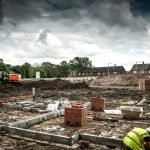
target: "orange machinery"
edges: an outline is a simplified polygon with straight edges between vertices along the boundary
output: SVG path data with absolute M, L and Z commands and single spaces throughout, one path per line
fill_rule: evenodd
M 13 82 L 19 82 L 21 79 L 21 75 L 19 74 L 14 74 L 16 73 L 12 74 L 8 74 L 6 71 L 0 70 L 0 82 L 4 83 Z
M 21 75 L 19 74 L 8 74 L 8 81 L 20 81 L 21 79 Z

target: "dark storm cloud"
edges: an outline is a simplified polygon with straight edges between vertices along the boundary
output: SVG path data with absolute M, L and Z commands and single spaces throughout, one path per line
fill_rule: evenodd
M 64 13 L 66 11 L 73 8 L 78 9 L 84 7 L 88 5 L 93 1 L 91 0 L 83 0 L 80 2 L 79 0 L 73 1 L 75 0 L 3 0 L 2 3 L 2 7 L 5 17 L 19 21 L 20 20 L 27 20 L 42 17 L 42 13 L 46 13 L 59 12 L 66 17 L 70 16 L 69 12 L 68 11 L 68 15 Z
M 2 23 L 3 17 L 2 4 L 2 0 L 0 0 L 0 25 Z
M 131 10 L 135 16 L 141 15 L 143 16 L 147 15 L 145 16 L 150 15 L 150 1 L 148 0 L 134 0 L 133 2 L 132 0 L 131 6 Z
M 126 10 L 130 10 L 134 12 L 132 13 L 139 12 L 144 12 L 144 8 L 146 8 L 146 7 L 142 1 L 138 0 L 0 0 L 0 21 L 2 21 L 3 17 L 7 18 L 12 25 L 17 24 L 22 21 L 30 21 L 33 19 L 40 19 L 45 17 L 45 18 L 53 20 L 66 19 L 74 20 L 79 21 L 84 17 L 88 17 L 90 19 L 96 19 L 103 22 L 107 25 L 109 26 L 118 25 L 123 27 L 130 26 L 132 20 L 128 20 L 128 17 L 126 20 L 125 12 Z M 81 12 L 79 11 L 84 10 L 86 16 L 82 16 Z M 139 3 L 141 7 L 139 7 Z M 131 10 L 130 8 L 131 5 Z
M 3 0 L 2 3 L 3 12 L 4 16 L 5 17 L 11 20 L 18 21 L 23 20 L 25 21 L 31 19 L 35 17 L 40 17 L 40 11 L 39 9 L 41 4 L 41 8 L 42 6 L 40 0 L 37 7 L 36 2 L 35 4 L 31 3 L 35 1 L 31 0 L 32 1 L 17 0 Z
M 53 10 L 62 10 L 62 11 L 67 9 L 76 8 L 82 8 L 87 7 L 91 4 L 95 2 L 95 0 L 81 0 L 83 1 L 79 0 L 46 0 L 46 1 L 49 5 L 52 9 L 53 7 Z
M 129 7 L 129 3 L 128 3 L 121 1 L 117 0 L 119 1 L 111 1 L 109 0 L 109 2 L 104 0 L 100 1 L 102 2 L 97 1 L 90 6 L 89 8 L 88 15 L 92 18 L 94 18 L 100 20 L 105 23 L 105 24 L 110 26 L 117 25 L 124 26 L 128 26 L 129 22 L 125 19 L 128 18 L 121 12 L 128 10 L 127 8 Z

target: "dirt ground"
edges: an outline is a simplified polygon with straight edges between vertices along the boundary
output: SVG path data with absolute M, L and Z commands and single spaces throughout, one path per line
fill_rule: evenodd
M 109 105 L 106 104 L 105 109 L 117 109 L 120 103 L 133 101 L 136 103 L 140 101 L 145 97 L 148 101 L 148 105 L 150 98 L 150 91 L 140 91 L 138 88 L 138 81 L 142 77 L 128 76 L 120 76 L 100 77 L 94 81 L 90 81 L 82 83 L 71 83 L 68 81 L 64 81 L 59 79 L 51 81 L 43 81 L 45 80 L 37 81 L 24 81 L 19 84 L 4 84 L 0 85 L 0 98 L 16 97 L 17 96 L 32 95 L 32 88 L 35 88 L 35 94 L 37 99 L 45 99 L 50 98 L 56 100 L 63 97 L 67 98 L 71 101 L 81 101 L 87 103 L 91 101 L 91 98 L 99 95 L 107 99 L 105 101 L 113 104 Z M 113 115 L 109 116 L 109 117 L 104 114 L 96 112 L 90 111 L 90 107 L 89 109 L 87 123 L 83 128 L 72 127 L 68 127 L 64 125 L 64 118 L 62 117 L 56 118 L 31 127 L 32 130 L 34 130 L 56 134 L 58 134 L 58 130 L 52 131 L 47 130 L 48 127 L 58 126 L 60 128 L 64 130 L 60 131 L 59 130 L 59 134 L 65 135 L 77 132 L 93 134 L 98 135 L 109 135 L 114 136 L 119 138 L 123 138 L 125 134 L 135 126 L 140 127 L 148 127 L 150 123 L 150 119 L 149 115 L 149 111 L 146 111 L 143 118 L 139 120 L 131 121 L 124 121 L 119 115 L 119 118 Z M 63 148 L 59 148 L 55 146 L 49 146 L 43 145 L 33 142 L 28 142 L 25 140 L 18 140 L 10 138 L 6 136 L 0 135 L 0 150 L 7 149 L 11 150 L 12 149 L 31 149 L 41 150 L 52 149 L 59 149 L 63 150 Z M 25 119 L 32 116 L 39 114 L 37 113 L 33 113 L 25 112 L 18 110 L 7 109 L 3 107 L 0 107 L 0 122 L 12 122 L 16 121 L 20 119 Z M 92 145 L 89 149 L 110 149 L 105 147 Z M 93 121 L 93 116 L 99 116 L 98 119 Z M 118 104 L 118 106 L 115 105 Z
M 14 110 L 3 107 L 0 107 L 0 122 L 6 122 L 11 123 L 17 121 L 21 119 L 24 120 L 24 119 L 28 119 L 28 117 L 32 117 L 38 114 L 39 113 L 35 113 L 27 112 L 26 113 L 20 110 Z

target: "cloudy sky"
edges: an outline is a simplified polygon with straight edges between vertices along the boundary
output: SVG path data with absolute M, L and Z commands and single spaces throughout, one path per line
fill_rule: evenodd
M 110 65 L 123 65 L 127 71 L 136 63 L 143 63 L 141 62 L 150 63 L 150 0 L 0 0 L 0 58 L 4 60 L 4 63 L 8 63 L 14 65 L 22 64 L 26 62 L 33 64 L 35 63 L 50 62 L 58 65 L 61 61 L 66 60 L 67 62 L 77 56 L 80 57 L 89 57 L 93 65 L 97 67 Z

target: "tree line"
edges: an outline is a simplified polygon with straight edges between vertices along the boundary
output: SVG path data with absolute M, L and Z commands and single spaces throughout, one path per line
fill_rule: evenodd
M 9 73 L 14 73 L 21 74 L 22 78 L 35 78 L 36 76 L 36 72 L 40 72 L 40 77 L 43 78 L 56 78 L 65 77 L 69 76 L 70 73 L 74 71 L 79 72 L 83 72 L 88 70 L 93 67 L 92 65 L 92 61 L 87 57 L 75 57 L 67 63 L 67 61 L 63 61 L 59 64 L 54 64 L 50 62 L 44 62 L 39 65 L 40 64 L 36 64 L 32 65 L 31 64 L 27 62 L 22 65 L 17 65 L 13 66 L 9 64 L 5 64 L 3 61 L 3 59 L 0 59 L 0 68 L 1 68 Z

